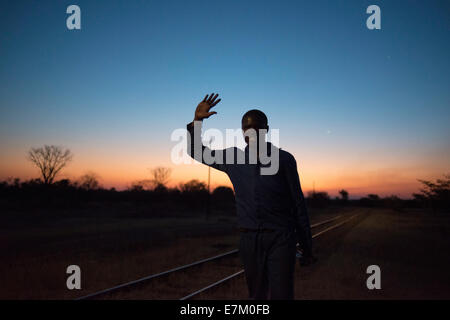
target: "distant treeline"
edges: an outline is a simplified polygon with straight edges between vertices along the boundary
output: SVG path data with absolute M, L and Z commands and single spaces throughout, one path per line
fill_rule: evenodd
M 333 201 L 326 192 L 310 192 L 307 199 L 308 204 L 313 207 L 324 207 L 329 205 L 333 202 L 342 205 L 355 205 L 367 207 L 382 207 L 400 210 L 407 208 L 426 208 L 435 211 L 441 211 L 450 213 L 450 175 L 445 175 L 440 179 L 435 180 L 437 181 L 417 180 L 422 184 L 422 188 L 416 193 L 412 194 L 413 198 L 405 200 L 393 195 L 386 197 L 381 197 L 375 194 L 370 194 L 357 200 L 349 200 L 348 193 L 346 190 L 339 191 L 340 197 L 336 197 Z
M 232 188 L 221 186 L 216 188 L 209 194 L 206 184 L 197 180 L 192 180 L 173 188 L 166 187 L 163 183 L 155 184 L 150 188 L 146 188 L 144 183 L 136 183 L 127 190 L 119 191 L 113 188 L 109 189 L 102 188 L 93 176 L 78 182 L 73 182 L 67 179 L 60 180 L 50 184 L 38 179 L 23 181 L 12 179 L 0 182 L 0 209 L 10 211 L 24 211 L 62 209 L 70 211 L 77 210 L 85 210 L 91 212 L 95 210 L 109 214 L 113 211 L 119 214 L 150 216 L 180 215 L 192 213 L 213 213 L 222 212 L 228 214 L 235 214 L 234 194 Z M 350 206 L 385 207 L 400 210 L 404 208 L 428 208 L 439 211 L 449 211 L 450 205 L 450 176 L 446 175 L 444 179 L 439 179 L 435 182 L 421 181 L 424 187 L 419 194 L 413 194 L 414 198 L 410 200 L 403 200 L 394 195 L 389 197 L 382 197 L 372 194 L 357 200 L 350 200 L 348 192 L 344 190 L 339 191 L 340 197 L 331 198 L 326 192 L 311 192 L 307 194 L 306 202 L 309 207 L 316 208 L 321 208 L 329 206 Z
M 36 148 L 31 148 L 28 153 L 27 158 L 40 172 L 40 178 L 23 182 L 18 179 L 9 179 L 0 183 L 0 210 L 29 212 L 39 210 L 46 212 L 57 212 L 61 215 L 61 210 L 79 213 L 85 211 L 87 215 L 98 215 L 103 213 L 108 216 L 121 215 L 155 216 L 180 215 L 193 213 L 198 214 L 204 212 L 208 215 L 219 210 L 230 215 L 235 213 L 234 191 L 228 187 L 218 187 L 210 193 L 205 183 L 195 180 L 183 183 L 173 189 L 167 187 L 171 172 L 171 168 L 161 167 L 150 169 L 150 178 L 134 182 L 128 190 L 120 191 L 102 188 L 99 182 L 99 176 L 93 172 L 89 172 L 80 177 L 79 181 L 71 181 L 67 179 L 56 181 L 57 174 L 71 162 L 73 155 L 70 150 L 60 146 L 50 145 L 46 145 Z M 400 210 L 413 207 L 420 208 L 430 208 L 436 211 L 449 211 L 450 205 L 450 175 L 444 175 L 444 179 L 438 179 L 434 182 L 421 180 L 423 187 L 418 194 L 414 194 L 412 200 L 403 200 L 394 195 L 382 198 L 375 194 L 370 194 L 358 200 L 350 200 L 348 191 L 342 190 L 338 191 L 340 196 L 333 199 L 325 192 L 312 192 L 308 194 L 306 201 L 308 206 L 314 208 L 326 207 L 331 205 L 342 206 L 351 206 L 386 207 Z
M 192 180 L 175 188 L 168 188 L 163 185 L 158 185 L 151 190 L 143 188 L 139 185 L 134 185 L 127 190 L 119 191 L 114 188 L 108 189 L 103 188 L 96 184 L 88 186 L 65 179 L 48 184 L 39 179 L 24 181 L 14 180 L 0 182 L 0 209 L 12 211 L 60 209 L 68 210 L 85 209 L 91 211 L 97 209 L 101 211 L 110 210 L 128 214 L 135 214 L 149 216 L 162 216 L 170 214 L 180 215 L 194 213 L 207 213 L 207 211 L 220 211 L 234 213 L 235 209 L 233 189 L 226 187 L 217 187 L 209 194 L 205 183 L 196 180 Z

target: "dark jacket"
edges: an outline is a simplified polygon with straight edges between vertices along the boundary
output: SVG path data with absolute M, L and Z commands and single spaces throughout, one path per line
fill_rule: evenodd
M 309 218 L 303 193 L 301 187 L 295 158 L 289 152 L 279 149 L 279 171 L 273 175 L 260 175 L 260 169 L 263 165 L 259 163 L 251 164 L 249 157 L 248 145 L 244 151 L 235 147 L 222 150 L 211 150 L 202 144 L 201 137 L 201 122 L 197 121 L 195 126 L 199 126 L 194 130 L 194 122 L 187 124 L 188 135 L 187 139 L 188 143 L 187 149 L 189 155 L 199 162 L 209 165 L 214 168 L 227 173 L 234 187 L 239 227 L 251 229 L 270 229 L 292 231 L 296 232 L 298 241 L 306 256 L 312 253 L 312 241 Z M 203 157 L 205 150 L 218 160 L 210 164 Z M 194 154 L 195 144 L 203 147 L 196 149 L 202 151 Z M 230 158 L 234 161 L 227 161 L 227 152 L 235 156 Z M 245 163 L 238 163 L 238 159 L 245 158 Z M 271 144 L 267 142 L 270 151 Z

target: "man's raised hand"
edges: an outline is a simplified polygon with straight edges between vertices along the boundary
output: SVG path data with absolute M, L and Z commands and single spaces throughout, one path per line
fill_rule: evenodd
M 217 99 L 218 95 L 213 93 L 210 95 L 206 95 L 204 99 L 198 105 L 196 109 L 195 114 L 194 121 L 201 121 L 206 118 L 208 118 L 212 115 L 218 113 L 214 111 L 210 112 L 210 109 L 216 105 L 221 101 L 221 99 Z

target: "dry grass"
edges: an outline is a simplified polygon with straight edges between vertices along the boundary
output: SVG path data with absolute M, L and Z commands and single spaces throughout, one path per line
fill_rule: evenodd
M 47 225 L 18 227 L 14 229 L 2 230 L 1 236 L 2 260 L 0 267 L 1 280 L 0 299 L 70 299 L 182 265 L 236 248 L 238 241 L 235 218 L 231 217 L 214 217 L 207 221 L 202 218 L 185 218 L 175 218 L 157 219 L 77 219 L 54 221 Z M 180 297 L 241 269 L 240 260 L 236 258 L 220 260 L 179 275 L 172 275 L 127 293 L 121 292 L 108 298 L 116 299 L 172 299 Z M 71 264 L 80 265 L 82 272 L 82 291 L 70 291 L 65 286 L 67 275 L 64 270 Z M 337 214 L 331 209 L 311 214 L 313 222 L 321 221 Z M 231 287 L 231 292 L 240 293 L 235 297 L 246 298 L 246 287 Z
M 408 212 L 400 213 L 387 210 L 371 209 L 345 225 L 318 238 L 314 241 L 316 254 L 319 259 L 318 263 L 309 267 L 296 266 L 295 299 L 450 299 L 450 278 L 448 271 L 450 264 L 450 238 L 450 216 L 425 212 Z M 216 289 L 196 297 L 198 299 L 246 299 L 248 295 L 244 276 L 242 275 Z M 366 286 L 366 267 L 372 264 L 379 265 L 382 273 L 381 278 L 382 290 L 368 290 Z
M 236 246 L 237 234 L 234 227 L 235 223 L 232 219 L 217 217 L 206 221 L 202 219 L 155 219 L 128 221 L 123 219 L 114 223 L 110 221 L 93 227 L 89 225 L 64 228 L 65 222 L 56 231 L 54 226 L 40 230 L 31 227 L 28 232 L 24 229 L 15 233 L 11 230 L 3 234 L 2 249 L 2 262 L 0 266 L 1 282 L 0 299 L 68 299 L 112 286 L 183 264 L 189 263 L 219 253 Z M 69 291 L 66 287 L 66 267 L 72 264 L 80 265 L 82 272 L 82 291 Z

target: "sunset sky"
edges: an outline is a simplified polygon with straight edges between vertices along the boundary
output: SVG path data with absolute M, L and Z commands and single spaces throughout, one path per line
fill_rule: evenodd
M 418 179 L 436 179 L 450 170 L 450 1 L 445 1 L 91 1 L 54 1 L 2 1 L 0 5 L 0 179 L 15 177 L 26 179 L 38 177 L 39 173 L 25 157 L 29 148 L 49 144 L 66 146 L 74 153 L 73 160 L 60 176 L 76 179 L 87 171 L 97 172 L 104 187 L 125 188 L 136 180 L 149 178 L 149 168 L 160 166 L 172 168 L 171 186 L 192 179 L 207 180 L 207 166 L 196 164 L 174 165 L 171 160 L 171 150 L 178 143 L 170 140 L 172 132 L 192 121 L 196 105 L 207 93 L 219 92 L 223 100 L 216 108 L 218 114 L 205 121 L 204 128 L 239 129 L 242 115 L 249 109 L 258 108 L 268 115 L 270 128 L 280 129 L 280 147 L 296 156 L 303 190 L 324 190 L 334 196 L 344 187 L 354 198 L 375 192 L 381 196 L 395 194 L 406 199 L 419 189 Z M 68 30 L 66 26 L 66 7 L 75 3 L 81 7 L 81 30 Z M 368 30 L 366 7 L 375 3 L 381 7 L 381 30 Z M 231 185 L 225 174 L 212 170 L 212 185 Z

